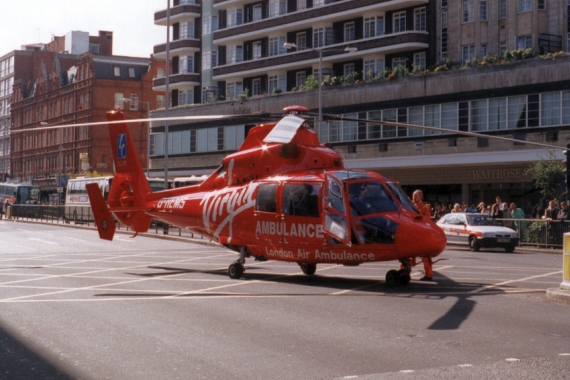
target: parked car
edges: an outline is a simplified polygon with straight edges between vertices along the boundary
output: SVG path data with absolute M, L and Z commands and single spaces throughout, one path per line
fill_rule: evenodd
M 443 216 L 437 223 L 443 230 L 446 236 L 448 244 L 457 244 L 468 245 L 472 251 L 479 251 L 480 248 L 503 248 L 507 252 L 513 252 L 519 241 L 517 232 L 512 229 L 503 226 L 490 216 L 484 214 L 458 213 L 451 213 Z

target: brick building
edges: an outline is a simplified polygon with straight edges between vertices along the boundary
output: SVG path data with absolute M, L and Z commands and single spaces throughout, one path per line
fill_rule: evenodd
M 99 39 L 86 38 L 82 31 L 78 36 L 72 35 L 73 43 L 57 38 L 45 47 L 16 54 L 15 67 L 28 74 L 14 81 L 11 109 L 12 124 L 11 133 L 11 171 L 13 179 L 38 182 L 48 186 L 52 192 L 56 186 L 64 186 L 64 179 L 78 175 L 113 174 L 113 167 L 107 127 L 82 127 L 35 130 L 40 127 L 106 121 L 106 112 L 120 106 L 130 119 L 147 117 L 150 110 L 157 107 L 157 97 L 160 104 L 162 97 L 152 90 L 152 79 L 158 75 L 157 70 L 164 67 L 164 62 L 149 58 L 112 56 L 112 32 L 100 32 Z M 131 130 L 144 168 L 147 164 L 148 123 L 131 124 Z M 82 53 L 70 54 L 68 50 L 56 51 L 77 47 Z

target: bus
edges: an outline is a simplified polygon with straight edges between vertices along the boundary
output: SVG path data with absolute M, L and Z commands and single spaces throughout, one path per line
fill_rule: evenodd
M 186 186 L 197 185 L 201 183 L 207 179 L 208 177 L 207 175 L 197 176 L 193 175 L 189 177 L 180 177 L 174 178 L 174 188 L 177 188 Z
M 106 201 L 112 184 L 113 176 L 103 176 L 101 177 L 80 177 L 68 180 L 65 201 L 65 209 L 64 216 L 66 220 L 80 222 L 89 222 L 94 221 L 86 188 L 86 184 L 97 183 L 105 200 Z M 164 190 L 164 179 L 158 178 L 147 178 L 152 192 Z M 171 180 L 168 187 L 171 188 Z
M 27 184 L 19 183 L 0 183 L 0 198 L 3 204 L 9 203 L 10 204 L 40 204 L 40 187 L 36 185 Z

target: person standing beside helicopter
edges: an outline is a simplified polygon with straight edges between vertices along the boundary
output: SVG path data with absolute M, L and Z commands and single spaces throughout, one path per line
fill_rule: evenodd
M 423 191 L 418 189 L 413 192 L 412 199 L 414 205 L 418 210 L 423 217 L 431 218 L 430 208 L 423 202 Z M 431 281 L 433 276 L 433 270 L 432 265 L 433 263 L 431 257 L 425 256 L 421 258 L 424 266 L 424 276 L 419 280 L 424 281 Z

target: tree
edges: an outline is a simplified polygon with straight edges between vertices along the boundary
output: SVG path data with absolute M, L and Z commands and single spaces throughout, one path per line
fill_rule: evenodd
M 549 151 L 549 156 L 547 159 L 543 159 L 531 164 L 526 174 L 531 176 L 535 187 L 546 200 L 561 199 L 565 199 L 566 193 L 564 186 L 566 175 L 565 169 L 566 165 L 564 161 L 557 160 L 554 151 Z

